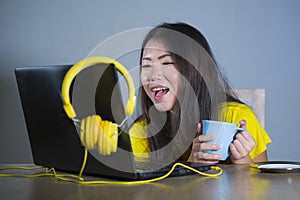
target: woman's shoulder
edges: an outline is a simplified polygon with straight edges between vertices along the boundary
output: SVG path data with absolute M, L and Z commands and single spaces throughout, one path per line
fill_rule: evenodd
M 134 153 L 135 159 L 139 161 L 143 161 L 149 157 L 148 153 L 150 152 L 149 148 L 146 131 L 147 122 L 145 118 L 141 117 L 140 117 L 134 121 L 129 130 L 130 139 L 132 148 L 132 152 Z
M 242 119 L 250 120 L 253 121 L 257 121 L 257 119 L 256 115 L 252 109 L 246 104 L 241 103 L 237 102 L 227 102 L 222 104 L 220 116 L 220 120 L 230 122 L 236 122 Z
M 134 121 L 131 125 L 131 128 L 136 127 L 143 127 L 147 126 L 147 121 L 145 117 L 144 116 L 140 116 L 135 120 Z
M 223 103 L 222 106 L 228 108 L 243 109 L 250 109 L 250 107 L 246 104 L 238 102 L 225 102 L 227 103 Z
M 248 114 L 252 113 L 253 115 L 254 113 L 251 107 L 246 104 L 237 102 L 227 102 L 222 104 L 222 110 L 226 110 L 226 112 L 244 112 L 242 113 L 246 112 Z
M 147 126 L 147 122 L 145 118 L 141 116 L 142 117 L 138 117 L 132 124 L 129 129 L 129 134 L 134 137 L 140 137 L 145 135 L 145 127 Z

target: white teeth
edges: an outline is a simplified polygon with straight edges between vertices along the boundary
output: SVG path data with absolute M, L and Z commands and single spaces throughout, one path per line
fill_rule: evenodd
M 160 87 L 156 88 L 153 88 L 152 91 L 155 92 L 165 90 L 169 89 L 168 88 Z

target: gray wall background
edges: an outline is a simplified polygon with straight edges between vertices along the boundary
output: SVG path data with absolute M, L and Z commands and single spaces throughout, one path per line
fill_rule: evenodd
M 82 59 L 99 43 L 116 34 L 131 29 L 156 25 L 164 21 L 170 22 L 183 21 L 193 25 L 202 31 L 209 41 L 218 61 L 223 67 L 234 88 L 265 88 L 267 92 L 266 101 L 266 129 L 273 141 L 268 148 L 270 160 L 296 160 L 300 161 L 299 150 L 300 133 L 298 127 L 300 123 L 299 113 L 300 91 L 299 87 L 300 83 L 300 0 L 254 0 L 250 1 L 230 0 L 225 1 L 219 0 L 200 0 L 190 1 L 168 0 L 164 1 L 158 0 L 130 0 L 126 1 L 108 0 L 25 0 L 1 0 L 0 5 L 0 163 L 25 163 L 32 162 L 30 147 L 14 74 L 14 68 L 29 65 L 70 64 Z

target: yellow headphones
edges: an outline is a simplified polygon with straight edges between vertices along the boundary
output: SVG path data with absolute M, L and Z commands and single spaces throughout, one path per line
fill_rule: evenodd
M 113 123 L 110 121 L 103 120 L 99 115 L 92 115 L 85 118 L 81 120 L 75 119 L 76 113 L 70 101 L 69 93 L 71 84 L 76 75 L 83 70 L 91 66 L 98 64 L 113 64 L 116 68 L 124 77 L 127 83 L 128 87 L 129 95 L 126 107 L 125 113 L 128 115 L 132 115 L 135 105 L 135 92 L 134 83 L 129 73 L 124 66 L 115 60 L 105 57 L 90 57 L 82 60 L 77 63 L 70 68 L 66 74 L 63 81 L 62 86 L 62 99 L 64 104 L 63 107 L 68 117 L 75 122 L 80 121 L 80 138 L 82 143 L 86 148 L 91 149 L 98 149 L 98 152 L 102 155 L 109 155 L 117 150 L 118 129 L 118 125 Z

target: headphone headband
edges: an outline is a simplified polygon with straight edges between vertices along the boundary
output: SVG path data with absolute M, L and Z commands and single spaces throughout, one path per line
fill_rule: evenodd
M 116 68 L 124 77 L 127 83 L 128 87 L 129 95 L 127 103 L 125 112 L 127 115 L 131 115 L 133 113 L 135 105 L 135 92 L 134 83 L 129 73 L 125 67 L 117 61 L 107 57 L 90 57 L 82 60 L 78 62 L 69 69 L 65 76 L 63 80 L 61 92 L 62 92 L 62 96 L 63 102 L 64 103 L 63 107 L 68 117 L 72 119 L 76 117 L 76 113 L 70 101 L 69 91 L 70 89 L 71 84 L 74 78 L 83 70 L 96 64 L 113 64 Z

